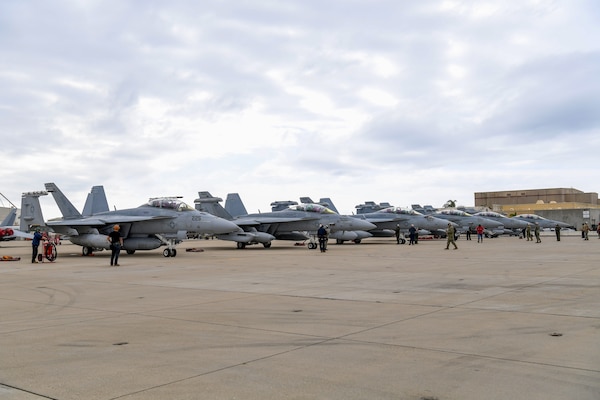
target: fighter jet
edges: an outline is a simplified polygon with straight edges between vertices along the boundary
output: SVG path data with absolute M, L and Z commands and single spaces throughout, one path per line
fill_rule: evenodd
M 490 230 L 498 229 L 503 230 L 504 228 L 502 223 L 479 216 L 475 216 L 456 209 L 444 209 L 433 212 L 433 214 L 428 214 L 435 217 L 456 223 L 458 226 L 458 231 L 462 233 L 470 229 L 474 230 L 478 225 L 482 225 L 485 229 Z
M 391 206 L 378 211 L 366 213 L 359 213 L 353 217 L 363 219 L 375 224 L 378 228 L 369 231 L 374 237 L 390 237 L 396 235 L 394 230 L 399 224 L 401 232 L 407 233 L 412 224 L 419 230 L 425 230 L 435 234 L 439 231 L 444 231 L 448 224 L 448 220 L 437 218 L 432 215 L 424 215 L 412 209 Z M 404 243 L 403 238 L 400 243 Z
M 355 240 L 358 236 L 354 231 L 367 231 L 376 227 L 373 224 L 347 216 L 339 215 L 326 207 L 316 204 L 294 204 L 283 210 L 270 212 L 240 215 L 233 215 L 229 210 L 245 211 L 245 207 L 241 206 L 241 199 L 237 193 L 228 194 L 226 208 L 221 207 L 219 203 L 222 199 L 213 196 L 208 192 L 199 192 L 199 199 L 195 200 L 196 208 L 223 217 L 227 216 L 244 231 L 227 234 L 217 235 L 218 239 L 236 241 L 238 248 L 244 248 L 248 244 L 262 243 L 264 247 L 269 248 L 273 239 L 298 241 L 309 239 L 310 235 L 314 235 L 321 224 L 330 228 L 330 238 L 349 240 Z
M 318 204 L 327 208 L 333 211 L 337 214 L 339 214 L 339 212 L 335 206 L 331 198 L 320 198 L 318 203 L 314 202 L 310 197 L 306 196 L 300 198 L 300 202 L 303 204 Z M 360 243 L 364 239 L 374 236 L 371 232 L 364 231 L 354 230 L 355 238 L 351 239 L 354 243 Z M 295 202 L 285 202 L 279 201 L 271 203 L 272 211 L 281 210 L 284 204 L 293 205 L 299 204 Z M 343 244 L 347 239 L 345 234 L 333 233 L 329 235 L 330 238 L 335 239 L 337 244 Z
M 527 222 L 512 218 L 507 217 L 499 213 L 491 211 L 483 211 L 473 214 L 473 215 L 496 221 L 502 224 L 505 229 L 503 233 L 508 234 L 514 234 L 522 229 L 527 227 Z M 496 231 L 500 229 L 498 228 L 493 230 Z
M 537 223 L 542 229 L 547 228 L 555 228 L 557 224 L 562 228 L 570 228 L 574 229 L 574 226 L 567 223 L 561 221 L 551 220 L 540 216 L 535 214 L 520 214 L 510 218 L 519 221 L 524 221 L 532 226 Z
M 83 216 L 57 187 L 54 183 L 45 183 L 46 190 L 52 194 L 61 212 L 63 217 L 47 221 L 46 225 L 56 232 L 67 236 L 72 243 L 83 247 L 82 255 L 90 255 L 94 250 L 109 249 L 109 243 L 106 236 L 112 230 L 114 225 L 119 225 L 124 239 L 124 248 L 128 254 L 132 254 L 137 250 L 151 250 L 164 246 L 168 246 L 163 252 L 164 257 L 175 257 L 177 253 L 175 247 L 178 243 L 187 238 L 187 234 L 191 232 L 201 234 L 216 235 L 239 231 L 239 227 L 233 223 L 212 215 L 194 209 L 176 197 L 166 197 L 152 198 L 146 203 L 136 208 L 114 211 L 99 212 L 89 216 Z

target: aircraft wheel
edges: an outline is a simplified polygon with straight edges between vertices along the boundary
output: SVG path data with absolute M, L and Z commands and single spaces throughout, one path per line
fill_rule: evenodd
M 309 243 L 308 245 L 308 249 L 316 249 L 317 247 L 317 245 L 313 243 Z
M 343 244 L 344 242 L 344 240 L 338 239 L 336 239 L 336 244 Z
M 246 244 L 242 242 L 237 242 L 237 248 L 240 249 L 244 249 L 246 246 Z
M 130 255 L 133 255 L 135 252 L 135 250 L 126 250 L 126 253 Z
M 163 256 L 166 257 L 170 257 L 170 253 L 171 254 L 169 249 L 164 249 L 163 252 Z
M 170 252 L 170 257 L 176 257 L 177 254 L 177 250 L 175 249 L 171 249 Z
M 82 255 L 85 256 L 89 256 L 91 255 L 93 251 L 92 247 L 88 247 L 84 246 L 82 249 Z
M 400 244 L 405 244 L 406 242 L 406 240 L 404 239 L 400 239 Z
M 360 244 L 361 243 L 361 239 L 355 239 L 354 242 L 356 244 Z
M 270 248 L 271 246 L 271 242 L 268 242 L 263 244 L 264 248 Z

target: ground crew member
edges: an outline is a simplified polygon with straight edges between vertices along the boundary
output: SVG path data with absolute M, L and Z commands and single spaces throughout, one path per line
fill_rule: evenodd
M 555 230 L 556 236 L 557 241 L 560 241 L 560 231 L 561 229 L 559 225 L 558 224 L 555 226 Z
M 589 240 L 588 233 L 590 229 L 588 224 L 586 223 L 584 223 L 582 228 L 584 239 L 585 240 Z
M 540 227 L 538 223 L 535 223 L 534 233 L 536 238 L 536 243 L 541 243 L 540 234 Z
M 327 231 L 323 225 L 321 224 L 317 232 L 317 236 L 318 236 L 320 251 L 325 253 L 326 249 L 326 243 L 328 239 L 327 236 Z
M 107 239 L 110 243 L 111 255 L 110 266 L 119 266 L 118 261 L 119 256 L 121 249 L 123 245 L 123 239 L 119 231 L 121 226 L 117 225 L 114 225 L 113 230 L 108 236 Z
M 38 249 L 43 236 L 40 231 L 40 228 L 36 228 L 35 232 L 32 239 L 32 263 L 36 263 L 38 261 L 36 260 L 38 253 Z
M 417 243 L 416 234 L 417 236 L 417 230 L 414 225 L 415 224 L 411 224 L 411 226 L 409 229 L 409 245 L 412 245 Z
M 455 230 L 454 226 L 450 223 L 448 223 L 448 228 L 446 229 L 447 239 L 447 245 L 445 249 L 449 249 L 450 244 L 453 244 L 455 250 L 456 248 L 457 250 L 457 246 L 455 242 Z
M 484 228 L 481 224 L 479 224 L 476 229 L 477 235 L 477 239 L 478 243 L 483 242 L 483 238 Z

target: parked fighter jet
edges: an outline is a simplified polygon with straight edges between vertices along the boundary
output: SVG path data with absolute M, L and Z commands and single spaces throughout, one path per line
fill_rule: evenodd
M 482 225 L 485 229 L 492 230 L 496 229 L 504 231 L 503 225 L 499 222 L 479 216 L 475 216 L 456 209 L 443 209 L 445 210 L 440 210 L 428 215 L 432 215 L 435 217 L 456 223 L 458 226 L 458 231 L 462 233 L 470 229 L 474 230 L 478 225 Z
M 284 240 L 305 240 L 315 234 L 320 224 L 328 225 L 330 230 L 330 238 L 349 240 L 355 240 L 358 236 L 354 231 L 367 231 L 376 227 L 371 223 L 340 215 L 327 208 L 317 204 L 298 204 L 290 205 L 286 210 L 253 214 L 239 215 L 233 215 L 228 210 L 241 210 L 241 200 L 238 194 L 234 193 L 228 195 L 225 209 L 218 203 L 223 200 L 213 196 L 208 192 L 199 192 L 199 199 L 195 200 L 196 209 L 209 212 L 215 215 L 224 216 L 228 215 L 244 232 L 235 232 L 230 234 L 216 235 L 219 239 L 235 241 L 238 248 L 243 248 L 248 244 L 262 243 L 267 249 L 271 244 L 271 240 L 275 239 Z
M 300 202 L 303 204 L 318 204 L 327 208 L 333 211 L 337 214 L 339 214 L 339 212 L 335 206 L 331 198 L 320 198 L 319 202 L 315 203 L 310 197 L 306 196 L 304 197 L 300 197 Z M 356 236 L 354 239 L 350 239 L 355 243 L 360 243 L 364 239 L 374 236 L 371 232 L 355 230 L 353 231 Z M 347 235 L 340 235 L 336 233 L 332 233 L 329 237 L 336 240 L 336 244 L 343 244 L 345 240 L 349 240 L 344 237 Z M 291 202 L 275 202 L 271 205 L 277 204 L 277 207 L 272 207 L 272 211 L 281 209 L 281 205 Z M 299 203 L 292 202 L 294 205 Z
M 547 228 L 555 228 L 557 224 L 562 228 L 569 228 L 576 229 L 573 225 L 568 224 L 561 221 L 551 220 L 540 216 L 535 214 L 520 214 L 510 218 L 521 221 L 524 221 L 532 226 L 537 223 L 542 229 Z
M 356 218 L 360 218 L 368 221 L 376 225 L 376 229 L 369 231 L 374 237 L 390 237 L 396 235 L 394 230 L 398 224 L 402 233 L 407 233 L 412 224 L 418 229 L 423 229 L 435 234 L 439 231 L 444 231 L 448 224 L 447 220 L 437 218 L 432 215 L 424 215 L 414 210 L 398 207 L 389 207 L 378 211 L 366 213 L 361 213 L 354 216 Z M 403 239 L 400 243 L 404 243 Z
M 502 224 L 505 229 L 504 233 L 512 235 L 523 229 L 527 227 L 527 222 L 512 218 L 507 217 L 499 213 L 491 211 L 484 211 L 473 214 L 473 215 L 496 221 Z
M 114 225 L 118 224 L 124 237 L 124 248 L 128 254 L 132 254 L 137 250 L 152 250 L 164 245 L 169 247 L 162 252 L 165 257 L 176 257 L 176 245 L 187 237 L 188 232 L 213 235 L 234 232 L 239 230 L 238 226 L 221 218 L 195 210 L 176 197 L 152 198 L 146 203 L 136 208 L 114 211 L 101 212 L 85 217 L 79 212 L 54 183 L 45 183 L 46 190 L 52 194 L 61 212 L 64 217 L 47 221 L 46 225 L 50 227 L 56 232 L 67 236 L 72 243 L 83 246 L 82 255 L 90 255 L 94 250 L 109 249 L 107 234 L 112 230 Z

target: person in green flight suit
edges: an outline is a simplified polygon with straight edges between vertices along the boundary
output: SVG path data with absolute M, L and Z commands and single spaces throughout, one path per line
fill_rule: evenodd
M 447 245 L 445 249 L 448 250 L 451 243 L 454 247 L 454 249 L 457 249 L 457 246 L 455 242 L 455 230 L 454 226 L 450 223 L 448 223 L 448 228 L 446 229 L 447 239 Z

